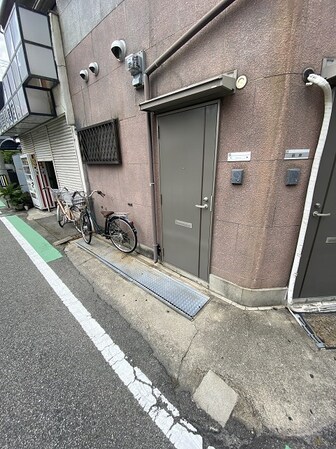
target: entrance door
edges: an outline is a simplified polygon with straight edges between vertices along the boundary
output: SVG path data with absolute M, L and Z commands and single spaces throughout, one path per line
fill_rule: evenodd
M 323 208 L 316 206 L 313 212 L 315 215 L 312 219 L 318 220 L 318 228 L 310 257 L 301 292 L 300 297 L 323 297 L 336 296 L 336 171 L 334 167 Z
M 204 280 L 208 280 L 209 272 L 209 262 L 213 192 L 214 168 L 217 131 L 217 119 L 218 103 L 163 115 L 158 117 L 159 133 L 161 193 L 162 203 L 162 252 L 164 261 Z
M 294 290 L 294 298 L 318 298 L 321 300 L 324 298 L 336 298 L 336 155 L 335 151 L 336 139 L 336 104 L 334 101 L 332 116 L 315 188 L 309 221 L 296 282 Z

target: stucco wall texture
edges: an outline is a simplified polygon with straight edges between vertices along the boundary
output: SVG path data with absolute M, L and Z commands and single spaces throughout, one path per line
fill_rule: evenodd
M 335 56 L 336 38 L 332 24 L 336 22 L 335 0 L 237 0 L 225 12 L 221 14 L 151 76 L 152 96 L 160 95 L 234 69 L 248 77 L 248 83 L 244 89 L 221 100 L 212 245 L 211 273 L 243 287 L 254 288 L 286 287 L 288 282 L 298 234 L 309 176 L 323 115 L 323 96 L 317 87 L 306 87 L 302 80 L 302 70 L 309 66 L 320 72 L 322 57 Z M 106 2 L 101 0 L 101 16 L 90 17 L 90 8 L 86 9 L 85 27 L 80 27 L 81 18 L 75 7 L 77 0 L 58 0 L 71 94 L 78 128 L 115 118 L 120 120 L 120 138 L 123 162 L 120 167 L 100 166 L 89 166 L 89 180 L 92 188 L 101 188 L 109 195 L 100 206 L 129 211 L 139 230 L 139 241 L 148 246 L 152 245 L 148 158 L 146 143 L 145 114 L 140 112 L 138 105 L 144 99 L 142 90 L 136 91 L 131 84 L 131 77 L 123 65 L 111 55 L 110 46 L 113 40 L 123 38 L 127 44 L 127 54 L 145 49 L 148 66 L 192 25 L 216 4 L 219 0 L 155 0 L 112 2 L 108 13 Z M 285 149 L 310 148 L 309 160 L 284 161 Z M 97 77 L 90 75 L 88 83 L 82 81 L 78 73 L 93 61 L 98 62 L 100 71 Z M 290 187 L 284 185 L 287 168 L 301 168 L 300 184 Z M 251 161 L 243 163 L 227 163 L 228 152 L 251 151 Z M 245 172 L 243 186 L 231 186 L 230 178 L 231 168 L 243 168 Z

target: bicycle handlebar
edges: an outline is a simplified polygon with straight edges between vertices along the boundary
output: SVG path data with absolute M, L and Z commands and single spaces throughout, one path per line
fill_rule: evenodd
M 95 193 L 99 194 L 101 197 L 105 197 L 105 195 L 102 191 L 98 190 L 93 190 L 88 196 L 87 194 L 88 198 L 92 197 Z
M 105 197 L 105 193 L 99 190 L 94 190 L 89 194 L 84 193 L 86 192 L 78 191 L 74 191 L 72 195 L 72 199 L 73 198 L 77 195 L 81 196 L 83 198 L 90 198 L 96 193 L 100 195 L 101 197 Z M 64 187 L 63 187 L 60 189 L 53 189 L 49 186 L 47 186 L 42 188 L 42 190 L 44 190 L 48 189 L 52 191 L 57 191 L 60 193 L 64 191 L 68 192 L 68 188 Z
M 41 189 L 44 190 L 48 189 L 48 190 L 61 192 L 63 191 L 67 191 L 69 190 L 65 187 L 60 188 L 62 189 L 53 189 L 53 188 L 49 186 L 46 186 Z
M 101 197 L 105 197 L 105 193 L 99 190 L 94 190 L 89 194 L 85 194 L 85 192 L 75 191 L 72 196 L 73 197 L 78 194 L 80 196 L 83 198 L 90 198 L 96 193 L 100 195 Z

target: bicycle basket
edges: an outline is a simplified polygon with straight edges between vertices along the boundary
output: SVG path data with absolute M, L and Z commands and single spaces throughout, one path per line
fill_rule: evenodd
M 80 193 L 76 193 L 75 197 L 74 195 L 73 197 L 73 192 L 71 195 L 71 205 L 79 207 L 83 207 L 86 203 L 85 197 L 83 197 Z
M 59 189 L 50 189 L 51 193 L 51 195 L 54 201 L 58 200 L 56 199 L 61 199 L 62 197 L 62 191 Z
M 65 191 L 64 190 L 61 194 L 61 198 L 64 203 L 68 206 L 72 206 L 72 198 L 73 192 Z

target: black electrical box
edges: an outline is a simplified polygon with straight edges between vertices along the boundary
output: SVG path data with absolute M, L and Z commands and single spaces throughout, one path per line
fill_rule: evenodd
M 242 169 L 232 169 L 231 176 L 231 183 L 234 185 L 241 185 L 243 181 L 243 176 L 244 170 Z
M 300 171 L 302 171 L 298 168 L 293 168 L 291 169 L 287 169 L 286 178 L 286 185 L 289 186 L 297 185 L 299 181 L 300 175 Z

